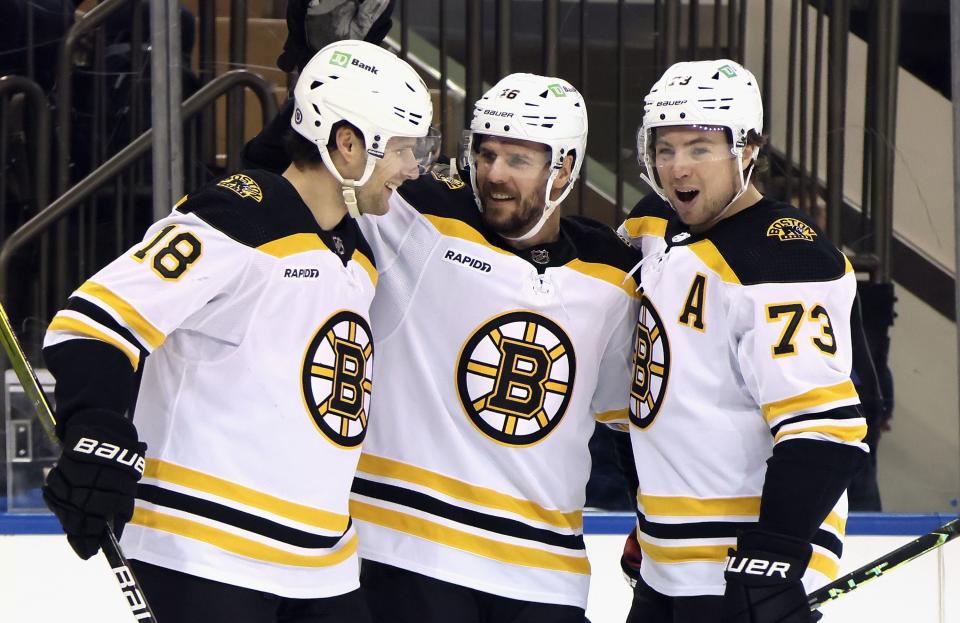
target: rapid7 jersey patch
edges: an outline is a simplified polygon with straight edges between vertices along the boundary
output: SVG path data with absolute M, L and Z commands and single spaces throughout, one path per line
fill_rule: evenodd
M 541 315 L 526 311 L 514 311 L 495 317 L 485 323 L 470 336 L 461 350 L 457 368 L 457 392 L 464 411 L 474 426 L 491 439 L 507 445 L 524 446 L 539 442 L 554 430 L 566 412 L 575 379 L 576 365 L 572 342 L 564 331 L 554 322 Z

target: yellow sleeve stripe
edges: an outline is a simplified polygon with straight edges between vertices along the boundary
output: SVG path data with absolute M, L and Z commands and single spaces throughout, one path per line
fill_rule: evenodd
M 762 411 L 768 423 L 783 415 L 812 409 L 819 406 L 842 400 L 857 399 L 858 395 L 852 381 L 847 380 L 832 386 L 815 388 L 801 394 L 762 405 Z
M 88 280 L 78 288 L 78 291 L 100 300 L 116 313 L 128 327 L 132 328 L 137 334 L 146 340 L 151 349 L 155 349 L 161 345 L 167 336 L 140 314 L 133 306 L 101 284 Z
M 378 476 L 396 479 L 432 489 L 450 497 L 489 508 L 510 512 L 523 517 L 557 527 L 578 531 L 582 529 L 582 511 L 566 512 L 544 508 L 530 501 L 505 494 L 489 488 L 469 484 L 453 478 L 418 467 L 393 460 L 364 453 L 359 460 L 358 471 Z
M 711 241 L 705 239 L 688 245 L 688 248 L 697 255 L 706 266 L 715 273 L 725 282 L 735 284 L 740 284 L 739 278 L 723 257 L 721 253 Z
M 479 536 L 454 528 L 404 513 L 367 504 L 352 498 L 350 506 L 351 513 L 356 520 L 364 521 L 497 561 L 509 564 L 589 575 L 590 565 L 586 556 L 573 556 L 553 553 L 525 546 L 502 542 Z
M 630 238 L 636 238 L 646 234 L 663 238 L 665 235 L 668 221 L 665 218 L 650 216 L 629 218 L 624 221 L 622 225 Z
M 841 536 L 845 534 L 845 529 L 847 518 L 841 516 L 835 512 L 832 511 L 827 517 L 823 524 L 834 529 Z
M 587 262 L 577 259 L 573 259 L 564 265 L 571 269 L 581 273 L 608 283 L 622 290 L 629 296 L 633 298 L 639 298 L 637 291 L 637 285 L 633 277 L 621 270 L 606 264 Z
M 511 253 L 492 244 L 484 238 L 480 232 L 461 221 L 454 219 L 427 214 L 422 215 L 443 235 L 458 238 L 478 244 L 505 255 L 512 255 Z
M 775 437 L 775 443 L 780 441 L 783 437 L 796 435 L 804 433 L 817 433 L 837 440 L 844 443 L 856 443 L 863 440 L 867 431 L 867 427 L 865 423 L 849 426 L 837 425 L 837 421 L 832 421 L 831 425 L 816 425 L 794 428 L 787 426 L 780 429 Z M 853 422 L 864 422 L 859 417 Z
M 310 233 L 299 233 L 280 238 L 258 246 L 257 249 L 262 252 L 277 258 L 282 258 L 301 253 L 322 250 L 327 250 L 327 247 L 318 235 Z
M 629 418 L 628 409 L 624 408 L 624 409 L 615 410 L 604 412 L 594 414 L 594 419 L 599 422 L 604 423 L 627 421 Z
M 311 526 L 340 533 L 347 529 L 349 516 L 330 512 L 289 501 L 189 468 L 156 459 L 147 459 L 144 476 L 211 494 L 227 499 Z
M 319 555 L 306 555 L 293 553 L 280 549 L 192 520 L 137 507 L 134 512 L 131 524 L 162 531 L 204 542 L 237 555 L 269 563 L 303 567 L 327 567 L 339 564 L 355 554 L 357 547 L 357 535 L 355 534 L 338 550 Z
M 845 267 L 844 274 L 854 272 L 854 269 L 851 263 L 844 253 L 843 256 Z
M 699 498 L 675 496 L 659 496 L 640 494 L 638 500 L 646 516 L 703 517 L 746 516 L 759 516 L 761 498 L 757 496 L 714 498 Z
M 54 317 L 47 331 L 63 331 L 88 337 L 108 343 L 121 351 L 128 358 L 134 371 L 138 371 L 140 356 L 139 351 L 132 350 L 128 345 L 111 335 L 75 318 L 67 317 L 59 314 Z
M 839 566 L 837 562 L 831 558 L 817 552 L 813 552 L 809 563 L 808 568 L 815 570 L 832 580 L 836 579 L 838 574 Z
M 359 264 L 367 273 L 374 287 L 377 285 L 378 279 L 378 275 L 377 270 L 366 256 L 358 250 L 355 249 L 351 259 Z

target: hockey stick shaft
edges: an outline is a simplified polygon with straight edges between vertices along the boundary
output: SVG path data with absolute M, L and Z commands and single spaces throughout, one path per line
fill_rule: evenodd
M 960 517 L 947 523 L 939 528 L 912 541 L 894 550 L 817 590 L 807 595 L 811 611 L 841 596 L 886 573 L 907 563 L 920 556 L 936 549 L 960 535 Z
M 15 335 L 4 307 L 0 303 L 0 340 L 14 370 L 26 394 L 32 402 L 43 427 L 49 437 L 59 446 L 60 442 L 55 433 L 56 421 L 47 399 L 36 375 L 25 355 L 21 346 Z M 101 548 L 122 591 L 132 614 L 137 621 L 156 623 L 156 619 L 136 578 L 121 550 L 112 528 L 108 525 L 106 533 L 101 542 Z

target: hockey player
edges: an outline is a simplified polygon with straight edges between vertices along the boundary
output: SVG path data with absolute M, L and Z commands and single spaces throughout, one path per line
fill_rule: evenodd
M 354 482 L 351 509 L 360 536 L 361 580 L 376 621 L 399 623 L 495 622 L 502 623 L 583 623 L 590 573 L 582 535 L 582 511 L 590 465 L 588 443 L 596 420 L 626 419 L 630 366 L 630 340 L 638 310 L 634 284 L 626 275 L 639 256 L 609 228 L 584 218 L 560 216 L 559 205 L 572 189 L 586 154 L 587 116 L 582 96 L 563 79 L 515 73 L 501 80 L 475 104 L 465 156 L 470 171 L 464 181 L 435 172 L 404 184 L 391 198 L 388 214 L 361 218 L 360 225 L 378 258 L 380 278 L 370 317 L 379 345 L 371 412 L 373 420 Z
M 368 621 L 370 616 L 359 594 L 357 537 L 348 509 L 349 490 L 366 430 L 373 359 L 368 313 L 377 279 L 373 253 L 348 212 L 382 214 L 393 189 L 428 163 L 427 136 L 433 108 L 425 85 L 410 66 L 376 45 L 344 40 L 322 49 L 306 67 L 296 87 L 290 147 L 293 164 L 281 175 L 248 169 L 208 185 L 180 201 L 170 215 L 149 228 L 143 241 L 82 284 L 52 321 L 43 346 L 46 361 L 57 380 L 57 431 L 65 448 L 44 489 L 45 499 L 60 521 L 75 552 L 85 560 L 96 553 L 108 523 L 123 533 L 121 543 L 160 621 L 224 623 Z M 126 415 L 133 397 L 136 426 Z
M 845 489 L 865 456 L 865 422 L 858 410 L 858 397 L 851 380 L 850 316 L 856 281 L 850 264 L 805 213 L 763 197 L 750 181 L 762 143 L 763 109 L 755 76 L 735 62 L 723 60 L 678 63 L 666 71 L 647 96 L 637 141 L 646 181 L 671 206 L 642 201 L 621 227 L 644 254 L 638 274 L 643 295 L 636 339 L 629 426 L 639 482 L 637 538 L 643 557 L 629 621 L 648 623 L 792 623 L 813 621 L 805 592 L 836 576 L 846 517 Z

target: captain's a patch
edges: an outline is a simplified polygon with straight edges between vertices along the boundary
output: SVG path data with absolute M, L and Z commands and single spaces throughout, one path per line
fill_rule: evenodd
M 217 183 L 217 186 L 230 190 L 243 198 L 252 198 L 258 203 L 262 202 L 263 195 L 262 191 L 258 184 L 249 176 L 242 174 L 235 174 Z
M 766 234 L 769 237 L 778 237 L 781 241 L 798 240 L 813 241 L 817 235 L 813 228 L 799 219 L 785 217 L 775 220 L 768 228 Z

